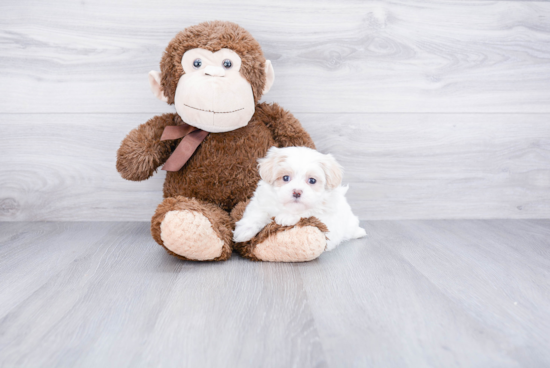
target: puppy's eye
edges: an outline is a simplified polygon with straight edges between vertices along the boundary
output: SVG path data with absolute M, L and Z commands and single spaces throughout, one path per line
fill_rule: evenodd
M 290 179 L 291 178 L 287 175 L 286 175 L 282 177 L 283 181 L 288 182 Z
M 194 68 L 198 69 L 199 68 L 202 66 L 202 60 L 200 59 L 195 59 L 193 62 L 193 64 Z
M 316 179 L 312 178 L 309 178 L 308 182 L 310 183 L 308 184 L 315 184 L 316 183 Z

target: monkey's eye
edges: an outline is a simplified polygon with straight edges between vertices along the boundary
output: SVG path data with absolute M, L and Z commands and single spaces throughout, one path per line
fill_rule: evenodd
M 195 59 L 193 62 L 193 64 L 194 68 L 198 69 L 199 68 L 202 66 L 202 60 L 200 59 Z
M 231 68 L 232 67 L 232 63 L 231 60 L 227 59 L 225 59 L 222 64 L 223 64 L 223 66 L 227 69 Z
M 309 178 L 308 182 L 310 183 L 308 184 L 315 184 L 316 183 L 316 179 L 312 178 Z
M 282 177 L 283 181 L 288 182 L 290 179 L 291 178 L 287 175 L 286 175 Z

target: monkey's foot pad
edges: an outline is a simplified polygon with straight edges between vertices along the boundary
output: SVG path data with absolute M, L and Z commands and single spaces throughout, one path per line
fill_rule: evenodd
M 317 258 L 326 250 L 327 240 L 325 233 L 329 231 L 324 224 L 314 217 L 301 219 L 295 226 L 282 226 L 275 223 L 274 221 L 269 224 L 257 235 L 248 242 L 235 244 L 235 248 L 245 257 L 257 261 L 284 262 L 306 262 Z
M 220 256 L 222 253 L 224 242 L 218 237 L 213 229 L 210 221 L 205 216 L 198 212 L 186 210 L 180 211 L 169 211 L 165 216 L 160 226 L 161 232 L 161 238 L 165 247 L 172 252 L 191 260 L 200 260 L 198 261 L 212 260 Z
M 316 227 L 306 226 L 308 227 L 297 227 L 275 234 L 256 246 L 254 253 L 258 259 L 265 261 L 278 262 L 300 262 L 309 261 L 318 258 L 325 249 L 326 245 L 326 236 Z

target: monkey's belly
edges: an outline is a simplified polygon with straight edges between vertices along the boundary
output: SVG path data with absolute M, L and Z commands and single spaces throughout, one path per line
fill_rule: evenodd
M 164 197 L 185 196 L 217 204 L 225 210 L 230 210 L 238 203 L 251 197 L 260 179 L 257 167 L 257 159 L 264 157 L 270 147 L 276 145 L 271 133 L 263 123 L 253 121 L 243 128 L 224 133 L 210 133 L 191 158 L 179 172 L 167 172 L 164 188 Z

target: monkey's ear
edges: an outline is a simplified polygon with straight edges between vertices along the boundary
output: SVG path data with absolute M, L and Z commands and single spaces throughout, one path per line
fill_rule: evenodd
M 270 60 L 266 60 L 265 67 L 266 78 L 266 82 L 262 93 L 265 94 L 270 90 L 274 82 L 275 77 L 274 72 L 274 70 Z
M 164 102 L 168 102 L 168 98 L 165 96 L 162 88 L 161 83 L 160 73 L 156 71 L 150 71 L 148 75 L 149 82 L 153 93 L 158 99 Z

